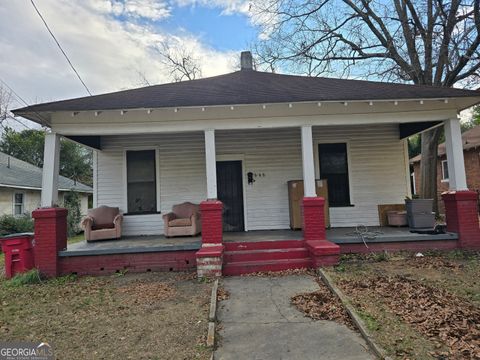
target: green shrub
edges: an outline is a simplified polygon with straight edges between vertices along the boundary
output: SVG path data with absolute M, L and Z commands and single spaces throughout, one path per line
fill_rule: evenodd
M 0 216 L 0 236 L 17 233 L 33 232 L 34 227 L 33 220 L 29 214 L 20 216 L 6 215 Z
M 4 283 L 5 288 L 6 287 L 19 287 L 24 285 L 41 283 L 42 281 L 40 274 L 37 269 L 33 269 L 27 272 L 23 273 L 21 273 L 16 275 L 12 278 Z
M 74 191 L 70 191 L 64 195 L 64 207 L 68 210 L 67 221 L 67 229 L 68 237 L 74 236 L 80 232 L 81 211 L 80 210 L 81 202 L 80 197 L 78 193 Z

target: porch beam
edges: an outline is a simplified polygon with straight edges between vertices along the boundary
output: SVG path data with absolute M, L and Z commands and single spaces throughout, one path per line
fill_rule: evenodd
M 210 129 L 204 130 L 205 138 L 205 151 L 206 169 L 207 191 L 207 199 L 217 199 L 217 192 L 216 169 L 216 161 L 215 138 L 215 130 Z
M 304 183 L 304 197 L 316 197 L 315 174 L 313 146 L 312 125 L 305 125 L 301 127 L 302 151 L 303 179 Z
M 449 182 L 449 190 L 456 191 L 468 190 L 466 180 L 463 150 L 463 141 L 461 135 L 460 120 L 457 118 L 452 118 L 444 121 L 445 137 L 446 150 Z
M 60 136 L 55 133 L 49 133 L 45 135 L 43 170 L 42 177 L 41 207 L 45 208 L 50 207 L 55 207 L 58 203 L 58 187 L 59 171 L 60 149 Z

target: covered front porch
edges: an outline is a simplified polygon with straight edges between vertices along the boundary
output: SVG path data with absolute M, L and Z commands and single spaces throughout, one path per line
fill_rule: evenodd
M 59 243 L 56 273 L 101 273 L 129 269 L 133 271 L 197 269 L 200 276 L 234 275 L 249 272 L 336 264 L 340 253 L 397 250 L 451 249 L 458 246 L 458 236 L 454 233 L 438 235 L 410 233 L 408 229 L 380 228 L 378 206 L 384 204 L 401 204 L 410 191 L 405 135 L 437 123 L 423 122 L 414 126 L 386 123 L 376 126 L 377 136 L 373 139 L 368 129 L 359 125 L 279 127 L 269 129 L 213 130 L 145 135 L 103 135 L 95 154 L 94 187 L 94 205 L 117 206 L 124 215 L 123 237 L 119 239 L 75 244 L 65 248 Z M 203 229 L 199 236 L 167 238 L 163 234 L 165 224 L 161 217 L 182 200 L 199 203 Z M 44 152 L 55 155 L 45 159 L 43 199 L 45 206 L 55 204 L 58 169 L 59 134 L 48 134 Z M 458 118 L 445 121 L 450 144 L 452 189 L 463 190 L 464 177 L 456 144 L 459 129 Z M 303 216 L 303 231 L 288 230 L 292 225 L 288 182 L 295 179 L 302 180 L 303 191 L 298 200 Z M 138 175 L 145 164 L 134 163 L 134 182 L 130 183 L 130 163 L 137 152 L 152 151 L 150 179 L 137 191 Z M 222 164 L 239 163 L 238 178 L 219 181 Z M 317 196 L 317 180 L 323 176 L 331 185 L 327 200 Z M 354 232 L 356 224 L 367 224 L 374 235 L 367 236 Z M 322 157 L 327 150 L 332 152 L 330 158 Z M 234 179 L 235 187 L 228 186 Z

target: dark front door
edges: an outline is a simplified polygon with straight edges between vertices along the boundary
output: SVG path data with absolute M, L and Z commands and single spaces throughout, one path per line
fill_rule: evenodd
M 217 195 L 219 200 L 223 202 L 224 207 L 223 218 L 223 231 L 244 231 L 244 210 L 243 206 L 242 161 L 219 161 L 217 164 Z

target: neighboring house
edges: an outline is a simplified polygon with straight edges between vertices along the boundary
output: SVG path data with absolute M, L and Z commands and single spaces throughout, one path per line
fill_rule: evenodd
M 40 205 L 42 182 L 42 169 L 4 153 L 0 152 L 0 215 L 20 215 L 31 212 L 41 206 Z M 62 204 L 65 193 L 71 190 L 77 191 L 80 195 L 81 203 L 81 213 L 86 215 L 88 208 L 88 198 L 92 193 L 92 188 L 81 183 L 77 183 L 63 176 L 59 176 L 59 203 Z
M 469 189 L 478 192 L 480 189 L 480 125 L 462 133 L 462 138 L 463 152 L 466 176 L 467 185 Z M 445 143 L 441 143 L 438 147 L 437 180 L 437 187 L 438 199 L 441 200 L 441 194 L 449 189 L 449 174 Z M 414 186 L 414 192 L 418 194 L 420 187 L 420 168 L 421 154 L 412 158 L 410 162 L 413 168 L 412 179 Z M 442 214 L 444 211 L 444 207 L 443 202 L 439 201 L 439 210 Z

